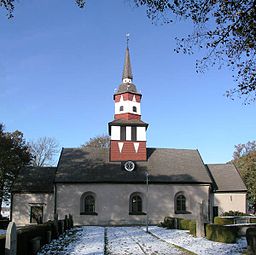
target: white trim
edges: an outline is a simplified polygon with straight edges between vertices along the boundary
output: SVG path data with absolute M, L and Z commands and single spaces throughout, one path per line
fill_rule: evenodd
M 124 143 L 122 142 L 118 142 L 119 152 L 122 153 L 122 151 Z
M 138 151 L 140 143 L 133 143 L 134 147 L 136 153 L 138 153 Z
M 131 141 L 131 126 L 126 126 L 126 139 L 127 141 Z

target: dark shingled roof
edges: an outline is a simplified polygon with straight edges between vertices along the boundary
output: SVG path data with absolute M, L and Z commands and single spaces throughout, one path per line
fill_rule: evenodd
M 131 93 L 140 95 L 142 94 L 138 93 L 135 85 L 131 83 L 124 83 L 120 84 L 116 93 L 114 94 L 116 95 L 121 94 L 127 92 L 131 92 Z
M 141 120 L 133 119 L 128 120 L 124 119 L 117 119 L 115 120 L 114 120 L 110 122 L 109 121 L 109 125 L 125 125 L 123 126 L 128 125 L 144 126 L 148 126 L 149 125 Z
M 148 162 L 136 162 L 136 169 L 132 172 L 128 172 L 124 170 L 121 163 L 117 162 L 109 162 L 109 150 L 100 148 L 87 148 L 83 149 L 69 148 L 63 148 L 55 178 L 55 182 L 90 183 L 145 183 L 145 171 L 149 171 L 149 179 L 150 183 L 212 183 L 211 179 L 205 166 L 202 161 L 198 151 L 196 150 L 170 149 L 164 149 L 148 148 L 147 150 Z
M 215 182 L 215 188 L 217 192 L 231 191 L 235 191 L 237 192 L 242 191 L 246 191 L 247 190 L 245 185 L 237 169 L 236 168 L 233 164 L 207 164 L 208 168 Z
M 131 66 L 130 56 L 129 52 L 129 48 L 128 47 L 126 48 L 125 59 L 123 72 L 122 79 L 129 78 L 129 79 L 133 79 L 132 71 Z
M 48 193 L 53 192 L 53 186 L 56 169 L 55 167 L 28 167 L 21 170 L 15 182 L 12 191 L 17 193 L 20 192 L 44 192 Z

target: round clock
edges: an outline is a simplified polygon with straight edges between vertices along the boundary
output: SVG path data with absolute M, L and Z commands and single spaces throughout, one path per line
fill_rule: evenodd
M 135 163 L 132 161 L 128 161 L 124 163 L 124 166 L 125 170 L 130 172 L 134 170 L 135 168 Z

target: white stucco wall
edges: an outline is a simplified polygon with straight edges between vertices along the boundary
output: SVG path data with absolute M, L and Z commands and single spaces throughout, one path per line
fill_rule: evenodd
M 24 194 L 15 194 L 13 195 L 12 206 L 12 221 L 13 221 L 18 225 L 22 225 L 29 224 L 30 222 L 30 216 L 31 206 L 35 205 L 39 205 L 39 204 L 43 206 L 43 222 L 45 222 L 50 219 L 52 220 L 53 219 L 54 211 L 54 194 L 52 193 L 36 193 L 38 194 L 32 193 L 26 193 Z
M 213 196 L 213 206 L 218 206 L 218 210 L 219 214 L 230 211 L 230 210 L 234 211 L 238 211 L 246 213 L 246 208 L 247 204 L 246 197 L 246 193 L 244 192 L 239 193 L 231 192 L 229 193 L 214 193 Z
M 121 96 L 119 102 L 115 102 L 115 114 L 130 113 L 141 115 L 141 109 L 140 102 L 136 102 L 135 98 L 134 96 L 134 100 L 131 101 L 127 100 L 123 100 L 123 96 Z M 133 111 L 133 107 L 134 105 L 137 109 L 137 111 L 135 112 Z M 123 111 L 120 111 L 120 106 L 123 106 Z
M 137 127 L 137 141 L 146 141 L 146 127 Z
M 120 140 L 120 136 L 121 132 L 120 130 L 121 130 L 120 126 L 111 126 L 111 140 Z
M 57 184 L 57 212 L 61 218 L 70 213 L 72 214 L 76 225 L 101 225 L 140 224 L 144 224 L 146 219 L 146 215 L 129 215 L 129 199 L 131 194 L 135 192 L 139 192 L 143 194 L 143 211 L 146 212 L 146 184 L 64 184 Z M 161 185 L 149 185 L 149 197 L 148 210 L 149 221 L 152 225 L 158 223 L 163 220 L 165 216 L 172 216 L 186 218 L 196 218 L 198 214 L 197 211 L 197 204 L 200 202 L 205 201 L 205 207 L 206 217 L 208 213 L 209 185 L 179 185 L 163 184 Z M 96 208 L 97 216 L 87 215 L 80 215 L 80 198 L 84 192 L 92 192 L 96 194 Z M 189 214 L 175 214 L 174 209 L 174 197 L 176 193 L 182 191 L 183 191 L 187 199 L 187 211 L 192 212 Z
M 131 126 L 126 126 L 126 140 L 130 141 L 132 137 L 131 136 L 131 131 L 132 133 L 131 129 L 132 131 Z

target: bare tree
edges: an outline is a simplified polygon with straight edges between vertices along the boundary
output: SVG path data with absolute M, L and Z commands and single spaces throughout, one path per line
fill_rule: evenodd
M 31 153 L 33 156 L 32 164 L 35 166 L 41 166 L 39 167 L 45 166 L 49 166 L 54 165 L 55 161 L 54 157 L 59 151 L 59 145 L 56 139 L 55 138 L 47 137 L 43 137 L 29 143 Z
M 249 154 L 253 152 L 256 152 L 256 141 L 250 141 L 245 144 L 241 144 L 235 145 L 235 150 L 233 154 L 233 159 L 235 160 L 248 155 Z
M 80 146 L 83 148 L 87 147 L 104 148 L 109 148 L 110 144 L 110 137 L 108 135 L 104 134 L 103 135 L 99 135 L 92 138 L 90 138 L 90 140 L 86 142 L 84 142 L 86 143 Z

